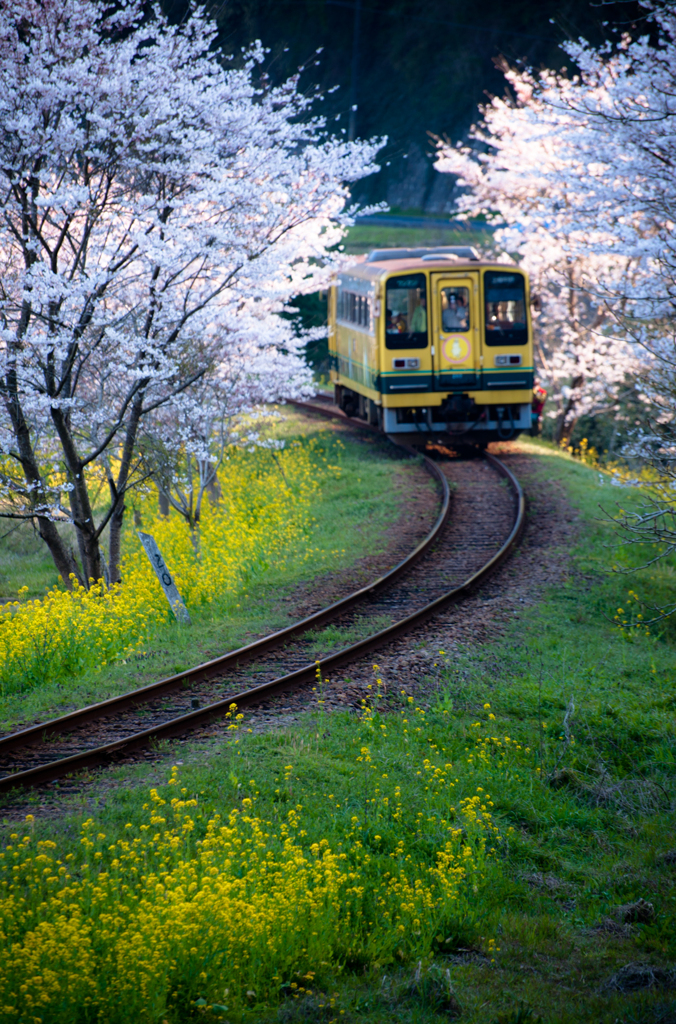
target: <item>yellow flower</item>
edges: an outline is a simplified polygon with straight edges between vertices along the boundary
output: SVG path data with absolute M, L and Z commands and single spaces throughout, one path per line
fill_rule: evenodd
M 306 541 L 316 526 L 311 507 L 320 490 L 316 471 L 326 463 L 313 441 L 281 450 L 273 459 L 268 451 L 247 452 L 236 449 L 230 451 L 219 475 L 221 500 L 203 504 L 197 549 L 186 522 L 177 515 L 163 516 L 158 513 L 156 494 L 150 492 L 137 499 L 145 530 L 153 534 L 189 609 L 216 603 L 233 608 L 246 593 L 248 579 L 268 565 L 281 566 L 304 560 L 310 548 Z M 157 627 L 170 621 L 173 615 L 131 524 L 124 536 L 123 583 L 107 588 L 101 579 L 85 590 L 72 575 L 70 591 L 60 583 L 39 600 L 24 600 L 29 588 L 21 587 L 18 601 L 0 606 L 0 679 L 6 693 L 81 674 L 130 657 L 142 651 Z M 321 559 L 317 552 L 312 553 L 315 563 Z

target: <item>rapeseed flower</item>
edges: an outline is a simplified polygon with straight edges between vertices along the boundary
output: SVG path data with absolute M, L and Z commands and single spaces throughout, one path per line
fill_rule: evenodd
M 332 847 L 327 839 L 306 840 L 300 804 L 290 809 L 276 827 L 256 813 L 256 794 L 223 816 L 213 812 L 205 826 L 196 821 L 197 799 L 188 799 L 174 766 L 166 798 L 157 787 L 150 790 L 145 819 L 137 826 L 128 822 L 122 838 L 111 844 L 90 817 L 81 824 L 80 856 L 60 854 L 56 842 L 14 833 L 0 857 L 0 1022 L 68 1021 L 86 1017 L 107 1022 L 182 1020 L 185 1007 L 218 1004 L 227 983 L 230 1008 L 249 1006 L 252 991 L 262 1001 L 275 1001 L 280 990 L 274 979 L 309 978 L 320 964 L 339 966 L 357 956 L 381 964 L 408 957 L 429 946 L 443 921 L 454 913 L 463 913 L 480 880 L 486 843 L 496 831 L 480 794 L 460 801 L 456 823 L 447 826 L 446 837 L 431 858 L 409 852 L 404 839 L 384 852 L 376 865 L 359 816 L 353 816 L 350 842 Z M 380 802 L 379 820 L 389 828 L 402 818 L 398 786 L 390 805 Z M 434 772 L 441 787 L 446 772 Z
M 216 604 L 225 615 L 247 599 L 249 586 L 272 568 L 279 570 L 319 559 L 320 553 L 312 546 L 311 537 L 317 523 L 312 514 L 322 479 L 336 468 L 328 466 L 319 446 L 313 442 L 291 444 L 271 458 L 269 452 L 232 449 L 219 474 L 220 500 L 205 502 L 196 545 L 186 522 L 176 514 L 160 516 L 154 491 L 140 497 L 137 510 L 145 530 L 154 536 L 189 609 Z M 59 583 L 41 599 L 27 600 L 28 587 L 21 588 L 18 600 L 0 607 L 0 692 L 20 692 L 49 681 L 71 678 L 142 652 L 156 629 L 172 619 L 172 613 L 132 525 L 128 524 L 124 538 L 122 583 L 107 587 L 101 579 L 86 589 L 72 579 L 72 590 Z M 324 557 L 333 559 L 337 551 L 325 552 Z

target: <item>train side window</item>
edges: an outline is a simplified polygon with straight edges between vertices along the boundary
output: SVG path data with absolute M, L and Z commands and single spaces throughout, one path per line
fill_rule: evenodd
M 336 315 L 338 320 L 354 324 L 368 330 L 370 326 L 370 303 L 368 298 L 339 288 L 337 296 Z
M 469 289 L 465 287 L 453 287 L 441 289 L 442 321 L 442 329 L 446 332 L 465 332 L 470 330 L 470 318 Z
M 489 346 L 527 344 L 527 330 L 524 276 L 518 272 L 487 271 L 484 277 L 485 309 L 485 340 Z
M 405 276 L 388 279 L 386 294 L 386 349 L 407 349 L 426 348 L 428 344 L 428 322 L 426 280 L 424 274 L 410 274 Z

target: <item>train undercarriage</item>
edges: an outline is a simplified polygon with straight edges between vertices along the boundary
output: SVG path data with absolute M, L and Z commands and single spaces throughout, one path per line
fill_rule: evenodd
M 335 385 L 335 404 L 350 417 L 363 420 L 387 434 L 400 435 L 409 444 L 421 446 L 431 442 L 463 444 L 484 449 L 489 442 L 514 439 L 522 432 L 535 433 L 531 404 L 477 404 L 468 395 L 458 394 L 448 395 L 439 405 L 386 408 L 343 385 Z

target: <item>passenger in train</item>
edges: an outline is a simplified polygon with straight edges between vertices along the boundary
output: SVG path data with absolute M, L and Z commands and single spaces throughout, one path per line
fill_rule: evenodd
M 389 334 L 399 334 L 407 332 L 408 329 L 406 316 L 401 312 L 394 313 L 391 309 L 387 308 L 386 331 Z
M 410 329 L 412 333 L 421 333 L 427 331 L 426 295 L 424 291 L 420 291 L 419 304 L 414 310 L 411 319 L 411 325 Z
M 468 310 L 463 292 L 466 291 L 464 289 L 450 290 L 446 290 L 447 306 L 442 312 L 442 326 L 445 331 L 467 330 L 469 325 L 468 320 Z

